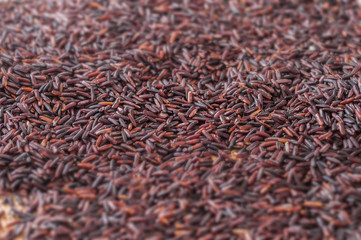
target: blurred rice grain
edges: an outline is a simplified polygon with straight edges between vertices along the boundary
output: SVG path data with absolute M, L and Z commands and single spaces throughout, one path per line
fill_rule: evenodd
M 18 220 L 18 218 L 12 213 L 10 204 L 4 203 L 3 202 L 5 196 L 0 196 L 0 238 L 1 240 L 5 239 L 4 240 L 8 238 L 7 236 L 11 230 L 12 231 L 14 229 L 15 225 L 11 224 Z M 18 210 L 22 210 L 22 208 L 17 201 L 13 198 L 12 199 L 14 203 L 14 204 Z M 17 240 L 21 240 L 25 237 L 21 234 L 12 239 Z

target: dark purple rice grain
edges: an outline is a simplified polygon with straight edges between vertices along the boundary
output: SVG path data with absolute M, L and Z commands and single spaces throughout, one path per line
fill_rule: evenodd
M 125 239 L 163 238 L 182 239 L 360 239 L 360 181 L 361 157 L 360 144 L 361 98 L 359 38 L 361 34 L 360 13 L 354 1 L 178 1 L 87 1 L 80 2 L 47 0 L 43 2 L 0 3 L 0 71 L 0 192 L 10 192 L 24 199 L 25 213 L 17 212 L 19 219 L 7 236 L 13 238 L 22 231 L 28 239 L 90 239 L 94 238 Z

